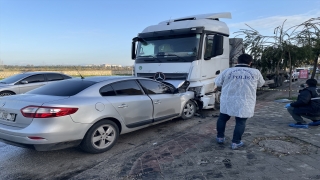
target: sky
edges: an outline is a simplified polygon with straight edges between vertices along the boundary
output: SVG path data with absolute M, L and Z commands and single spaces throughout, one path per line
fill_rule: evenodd
M 7 65 L 70 65 L 103 64 L 131 65 L 135 62 L 131 58 L 131 45 L 132 39 L 147 26 L 157 24 L 162 21 L 191 15 L 224 12 L 231 12 L 233 19 L 221 19 L 230 27 L 230 37 L 235 37 L 235 32 L 246 27 L 246 23 L 264 35 L 272 34 L 274 29 L 286 20 L 285 27 L 296 25 L 314 17 L 320 17 L 320 0 L 196 0 L 163 0 L 159 1 L 153 0 L 0 0 L 0 61 Z

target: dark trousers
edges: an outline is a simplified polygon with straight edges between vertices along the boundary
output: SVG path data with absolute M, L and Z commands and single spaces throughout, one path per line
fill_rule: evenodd
M 303 117 L 307 119 L 309 119 L 313 121 L 317 121 L 319 117 L 314 116 L 314 117 L 301 114 L 294 113 L 294 107 L 291 107 L 291 106 L 287 108 L 287 110 L 294 120 L 298 123 L 306 124 L 306 122 L 303 118 Z
M 235 117 L 236 121 L 236 127 L 235 125 L 233 136 L 232 143 L 236 143 L 239 144 L 241 140 L 241 138 L 245 130 L 246 122 L 247 118 L 243 118 Z M 220 113 L 217 123 L 217 137 L 222 138 L 224 138 L 225 129 L 227 121 L 230 119 L 230 116 L 226 114 Z

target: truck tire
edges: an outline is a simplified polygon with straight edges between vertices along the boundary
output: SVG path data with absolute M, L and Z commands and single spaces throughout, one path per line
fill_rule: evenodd
M 277 76 L 277 87 L 280 87 L 281 85 L 281 78 L 282 80 L 281 76 Z
M 284 79 L 283 75 L 280 76 L 279 85 L 282 86 L 283 85 Z
M 215 94 L 215 98 L 214 109 L 219 110 L 220 108 L 220 104 L 221 100 L 220 102 L 221 95 L 221 91 L 217 91 Z
M 274 76 L 273 81 L 274 79 L 274 86 L 277 87 L 278 87 L 278 76 Z

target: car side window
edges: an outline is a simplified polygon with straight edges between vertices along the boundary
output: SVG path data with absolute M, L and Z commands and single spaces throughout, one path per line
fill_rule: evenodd
M 47 79 L 48 81 L 52 81 L 63 80 L 64 79 L 60 74 L 50 73 L 51 74 L 46 74 Z
M 27 81 L 29 83 L 33 83 L 44 82 L 45 80 L 44 75 L 40 74 L 36 75 L 33 75 L 26 78 L 20 81 L 20 85 L 22 81 Z
M 144 89 L 147 94 L 172 94 L 172 90 L 169 87 L 162 83 L 157 82 L 150 80 L 138 80 Z
M 72 77 L 62 74 L 60 75 L 65 79 L 71 79 Z
M 141 89 L 135 80 L 129 80 L 125 81 L 122 81 L 114 83 L 111 84 L 111 86 L 115 91 L 117 96 L 137 95 L 143 95 L 143 93 Z
M 99 92 L 101 95 L 102 96 L 116 96 L 116 94 L 114 90 L 111 86 L 112 85 L 107 85 L 103 87 L 99 90 Z

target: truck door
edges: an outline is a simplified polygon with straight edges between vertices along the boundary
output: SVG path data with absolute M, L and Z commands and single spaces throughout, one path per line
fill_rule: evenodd
M 213 39 L 214 35 L 207 35 L 206 38 L 204 46 L 204 60 L 202 61 L 201 68 L 201 79 L 206 79 L 213 78 L 214 72 L 220 70 L 220 61 L 217 57 L 213 57 L 208 59 L 206 59 L 207 56 L 208 58 L 211 54 L 213 43 Z
M 180 114 L 181 110 L 181 102 L 180 95 L 178 94 L 173 94 L 172 89 L 169 88 L 169 87 L 162 83 L 151 80 L 138 80 L 144 89 L 145 91 L 151 99 L 154 107 L 153 115 L 154 121 L 155 122 L 168 119 L 175 117 L 176 117 Z

